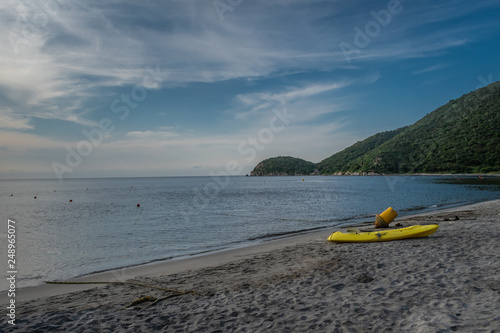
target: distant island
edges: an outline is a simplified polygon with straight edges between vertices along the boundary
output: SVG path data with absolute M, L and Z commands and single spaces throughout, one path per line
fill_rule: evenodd
M 462 96 L 431 112 L 412 125 L 376 134 L 345 149 L 317 163 L 310 162 L 302 159 L 288 156 L 273 157 L 260 162 L 251 172 L 251 176 L 302 175 L 316 174 L 329 175 L 401 174 L 432 173 L 500 173 L 500 81 Z
M 308 175 L 312 173 L 316 170 L 316 164 L 302 159 L 286 156 L 276 157 L 267 159 L 261 162 L 255 167 L 251 173 L 251 176 L 276 176 L 299 175 Z

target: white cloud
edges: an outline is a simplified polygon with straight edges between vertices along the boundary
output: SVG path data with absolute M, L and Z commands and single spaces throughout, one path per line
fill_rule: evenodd
M 449 65 L 443 64 L 438 64 L 436 65 L 431 66 L 421 69 L 412 71 L 412 75 L 417 75 L 435 71 L 442 69 L 448 66 Z
M 33 129 L 33 127 L 30 123 L 30 119 L 26 118 L 22 116 L 16 115 L 8 108 L 0 108 L 0 129 L 20 130 Z
M 132 131 L 127 133 L 127 137 L 144 140 L 145 139 L 149 140 L 162 139 L 170 138 L 179 136 L 177 135 L 179 134 L 169 131 L 154 131 L 149 130 L 145 131 Z
M 357 77 L 353 76 L 348 79 L 340 79 L 335 82 L 313 83 L 309 82 L 298 86 L 285 87 L 279 92 L 264 92 L 245 94 L 240 94 L 236 96 L 237 101 L 241 104 L 239 108 L 233 111 L 236 119 L 242 119 L 246 120 L 262 118 L 272 113 L 273 110 L 286 106 L 290 112 L 294 113 L 299 117 L 294 121 L 299 122 L 311 121 L 320 116 L 335 112 L 344 111 L 350 109 L 353 102 L 354 102 L 350 95 L 345 93 L 345 89 L 352 86 L 370 84 L 375 82 L 380 78 L 380 74 L 377 70 Z
M 352 19 L 357 16 L 343 15 L 344 2 L 329 5 L 319 0 L 305 7 L 298 1 L 253 2 L 236 7 L 222 23 L 219 19 L 210 1 L 205 3 L 175 2 L 151 2 L 138 4 L 132 1 L 122 1 L 116 4 L 64 1 L 50 8 L 45 3 L 8 1 L 2 3 L 1 30 L 5 32 L 1 38 L 4 51 L 0 55 L 0 86 L 9 89 L 12 101 L 16 106 L 16 112 L 29 116 L 60 119 L 86 124 L 85 117 L 81 112 L 86 102 L 101 94 L 97 87 L 118 87 L 128 84 L 136 84 L 144 78 L 146 65 L 153 67 L 159 64 L 164 71 L 155 88 L 195 82 L 211 82 L 235 78 L 262 77 L 281 71 L 300 71 L 314 69 L 330 70 L 347 65 L 338 45 L 342 41 L 350 41 L 353 36 L 352 26 L 363 24 Z M 433 15 L 409 2 L 404 11 L 416 15 L 415 19 L 403 20 L 396 16 L 388 28 L 355 58 L 359 60 L 390 60 L 396 58 L 420 57 L 466 43 L 466 38 L 449 39 L 449 30 L 444 30 L 420 40 L 403 36 L 410 29 L 415 30 L 426 22 L 445 20 L 466 14 L 470 6 L 455 4 L 458 10 L 450 11 L 448 6 L 435 6 Z M 291 99 L 319 94 L 322 89 L 336 89 L 325 84 L 301 88 L 270 97 Z M 319 22 L 333 16 L 338 17 L 328 24 Z M 483 8 L 487 5 L 492 5 L 492 1 L 472 7 Z M 397 25 L 398 29 L 389 29 Z M 460 29 L 471 29 L 465 26 Z
M 242 170 L 242 174 L 248 173 L 259 162 L 268 157 L 282 155 L 290 155 L 317 162 L 344 148 L 359 139 L 345 130 L 345 119 L 340 121 L 315 127 L 313 132 L 309 126 L 289 124 L 281 133 L 275 133 L 274 138 L 269 142 L 259 144 L 260 149 L 255 149 L 255 155 L 248 153 L 243 154 L 239 147 L 243 145 L 245 151 L 252 150 L 254 146 L 249 141 L 249 137 L 258 138 L 259 134 L 263 127 L 255 126 L 247 129 L 243 132 L 229 135 L 196 135 L 173 137 L 163 137 L 157 133 L 146 134 L 147 138 L 140 136 L 128 136 L 127 139 L 103 144 L 88 158 L 89 162 L 82 166 L 82 172 L 93 165 L 105 170 L 120 169 L 125 165 L 128 170 L 142 170 L 146 166 L 155 170 L 156 174 L 168 175 L 175 170 L 184 170 L 184 174 L 208 174 L 209 169 L 215 172 L 223 170 L 229 161 L 237 161 Z
M 24 153 L 30 150 L 41 149 L 64 148 L 65 144 L 64 142 L 47 139 L 32 134 L 12 131 L 0 131 L 0 141 L 3 146 L 7 146 L 9 150 L 18 152 L 19 153 Z
M 244 111 L 238 112 L 236 114 L 236 118 L 243 119 L 259 114 L 263 111 L 268 112 L 270 108 L 275 108 L 281 105 L 289 104 L 299 100 L 308 98 L 322 93 L 339 89 L 346 86 L 347 82 L 341 82 L 337 83 L 312 84 L 301 87 L 294 87 L 288 88 L 285 92 L 273 93 L 265 93 L 241 94 L 237 96 L 238 101 L 242 102 Z

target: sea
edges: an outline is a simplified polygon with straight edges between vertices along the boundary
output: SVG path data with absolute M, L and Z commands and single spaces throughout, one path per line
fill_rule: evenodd
M 44 281 L 61 280 L 113 269 L 175 259 L 254 244 L 314 230 L 329 229 L 374 220 L 374 216 L 392 206 L 400 216 L 500 198 L 500 184 L 497 178 L 450 176 L 307 176 L 269 177 L 221 176 L 210 177 L 117 178 L 48 180 L 0 180 L 0 235 L 3 258 L 0 262 L 4 272 L 8 271 L 8 235 L 14 232 L 8 230 L 9 221 L 15 226 L 15 265 L 18 288 L 40 285 Z M 0 290 L 8 290 L 6 279 L 2 279 Z

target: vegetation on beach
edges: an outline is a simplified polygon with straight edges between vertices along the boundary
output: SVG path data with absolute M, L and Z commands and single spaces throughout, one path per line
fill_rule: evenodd
M 284 171 L 288 174 L 308 174 L 317 169 L 320 174 L 365 173 L 390 173 L 394 174 L 415 173 L 500 173 L 500 88 L 500 82 L 496 82 L 486 87 L 479 89 L 450 102 L 428 114 L 412 125 L 376 134 L 345 149 L 327 158 L 316 164 L 291 157 L 281 157 L 268 159 L 258 164 L 251 175 L 273 175 Z

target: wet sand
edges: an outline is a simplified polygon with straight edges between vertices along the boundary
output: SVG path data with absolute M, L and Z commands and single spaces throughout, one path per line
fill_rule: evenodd
M 483 203 L 395 219 L 402 227 L 418 224 L 439 224 L 441 228 L 434 234 L 425 238 L 376 243 L 330 243 L 325 240 L 333 230 L 301 235 L 253 246 L 196 257 L 98 274 L 75 280 L 80 282 L 91 281 L 114 282 L 102 285 L 48 285 L 18 290 L 15 328 L 2 320 L 0 329 L 35 332 L 314 332 L 500 332 L 500 199 Z M 145 296 L 151 296 L 148 301 L 130 305 Z M 2 305 L 7 298 L 2 294 Z

